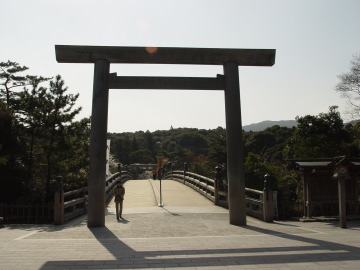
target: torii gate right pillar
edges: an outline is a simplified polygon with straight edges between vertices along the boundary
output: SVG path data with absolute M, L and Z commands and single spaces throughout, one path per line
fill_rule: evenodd
M 223 65 L 225 78 L 225 101 L 226 123 L 227 157 L 228 192 L 229 216 L 230 224 L 237 225 L 246 225 L 245 185 L 244 160 L 244 155 L 242 137 L 241 106 L 240 103 L 240 92 L 238 66 L 237 62 L 228 62 Z

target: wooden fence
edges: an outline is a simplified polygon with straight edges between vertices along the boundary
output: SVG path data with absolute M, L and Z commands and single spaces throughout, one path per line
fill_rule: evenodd
M 81 188 L 63 193 L 62 189 L 55 191 L 54 202 L 39 204 L 21 203 L 23 204 L 14 204 L 0 203 L 0 217 L 2 217 L 1 223 L 9 224 L 40 224 L 49 223 L 62 224 L 74 218 L 86 213 L 87 209 L 87 187 Z M 112 197 L 112 190 L 115 185 L 117 180 L 120 180 L 124 182 L 131 178 L 130 174 L 124 171 L 123 172 L 114 174 L 106 179 L 106 203 L 109 203 Z
M 192 188 L 216 204 L 224 207 L 228 207 L 228 194 L 227 190 L 220 190 L 218 181 L 206 177 L 195 173 L 185 171 L 175 170 L 167 173 L 164 177 L 164 179 L 171 179 L 182 183 Z M 272 222 L 274 217 L 277 213 L 276 209 L 277 201 L 276 197 L 277 193 L 270 190 L 261 191 L 248 188 L 245 188 L 246 196 L 246 211 L 248 215 L 268 222 Z
M 10 204 L 4 203 L 0 203 L 0 215 L 3 219 L 3 223 L 8 224 L 31 224 L 52 223 L 53 221 L 54 206 L 52 202 L 49 203 L 38 204 L 22 203 L 16 203 Z

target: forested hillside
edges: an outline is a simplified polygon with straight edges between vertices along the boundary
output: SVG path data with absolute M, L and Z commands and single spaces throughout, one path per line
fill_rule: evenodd
M 209 130 L 190 128 L 181 128 L 173 129 L 172 127 L 168 130 L 149 132 L 140 131 L 133 133 L 108 134 L 111 141 L 111 152 L 117 161 L 123 164 L 140 163 L 156 163 L 156 156 L 163 156 L 169 162 L 174 163 L 176 167 L 182 168 L 184 162 L 188 163 L 191 170 L 201 170 L 197 173 L 203 173 L 209 176 L 217 165 L 226 165 L 226 130 L 221 127 Z M 243 137 L 246 157 L 250 152 L 259 155 L 263 162 L 271 164 L 278 164 L 283 162 L 283 150 L 288 140 L 294 132 L 295 128 L 291 128 L 274 126 L 259 132 L 244 132 Z
M 260 122 L 243 126 L 243 130 L 246 131 L 252 131 L 254 132 L 258 131 L 262 131 L 266 129 L 267 128 L 274 126 L 286 127 L 291 128 L 296 126 L 297 124 L 298 123 L 294 120 L 289 120 L 273 121 L 268 120 Z
M 243 131 L 243 138 L 245 157 L 250 153 L 257 155 L 263 163 L 274 165 L 280 165 L 284 163 L 284 159 L 293 158 L 330 158 L 340 155 L 346 155 L 357 158 L 359 154 L 359 123 L 344 125 L 336 106 L 331 106 L 328 112 L 314 116 L 308 115 L 296 118 L 297 126 L 291 128 L 275 125 L 262 131 L 252 132 Z M 141 163 L 156 163 L 156 156 L 163 156 L 168 161 L 174 163 L 180 168 L 185 161 L 190 164 L 195 163 L 200 163 L 211 170 L 218 164 L 226 164 L 226 130 L 221 127 L 207 130 L 192 128 L 171 128 L 167 130 L 159 130 L 154 132 L 140 131 L 133 133 L 113 133 L 108 136 L 111 141 L 111 152 L 117 161 L 122 164 Z

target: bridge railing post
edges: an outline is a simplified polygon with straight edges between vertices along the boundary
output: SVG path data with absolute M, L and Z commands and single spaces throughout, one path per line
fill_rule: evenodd
M 219 190 L 219 185 L 222 177 L 221 172 L 221 168 L 219 165 L 215 167 L 215 176 L 214 189 L 214 193 L 215 205 L 218 205 L 219 203 L 219 196 L 218 192 Z
M 184 162 L 184 168 L 183 179 L 184 183 L 183 181 L 184 185 L 186 182 L 186 173 L 188 170 L 188 166 L 187 162 Z
M 83 195 L 84 203 L 85 213 L 89 212 L 88 211 L 88 200 L 87 187 L 84 187 L 83 190 Z
M 61 176 L 57 176 L 56 179 L 55 189 L 54 200 L 54 224 L 56 225 L 60 225 L 64 224 L 64 200 L 63 181 L 62 183 L 63 178 Z
M 117 170 L 119 173 L 119 177 L 121 177 L 121 175 L 122 171 L 120 170 L 122 170 L 121 165 L 122 164 L 118 163 Z
M 273 198 L 272 181 L 272 177 L 268 174 L 267 173 L 264 177 L 264 181 L 263 198 L 263 220 L 266 222 L 273 222 L 273 211 L 274 213 L 273 206 Z

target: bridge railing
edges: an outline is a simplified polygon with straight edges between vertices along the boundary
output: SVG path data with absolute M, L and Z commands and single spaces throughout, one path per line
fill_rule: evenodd
M 228 190 L 219 190 L 219 184 L 217 180 L 211 179 L 201 175 L 186 171 L 175 170 L 169 172 L 165 174 L 164 179 L 168 179 L 175 180 L 188 186 L 192 188 L 216 204 L 224 207 L 228 207 Z M 276 205 L 276 201 L 274 201 L 273 191 L 265 187 L 263 191 L 247 188 L 245 188 L 246 199 L 246 213 L 250 216 L 254 217 L 267 222 L 272 222 L 274 215 L 273 205 Z
M 59 225 L 63 224 L 72 219 L 81 215 L 85 214 L 87 210 L 87 191 L 88 191 L 87 187 L 82 188 L 70 191 L 64 193 L 62 190 L 62 185 L 58 183 L 58 187 L 55 192 L 54 209 L 54 224 Z M 112 175 L 106 179 L 105 198 L 106 204 L 109 203 L 113 195 L 112 191 L 118 180 L 124 182 L 131 179 L 131 175 L 125 171 L 119 172 Z
M 175 180 L 189 186 L 207 198 L 213 202 L 215 202 L 215 193 L 214 180 L 201 175 L 190 172 L 178 171 L 174 171 L 172 172 L 168 172 L 164 177 L 164 179 L 170 179 Z

